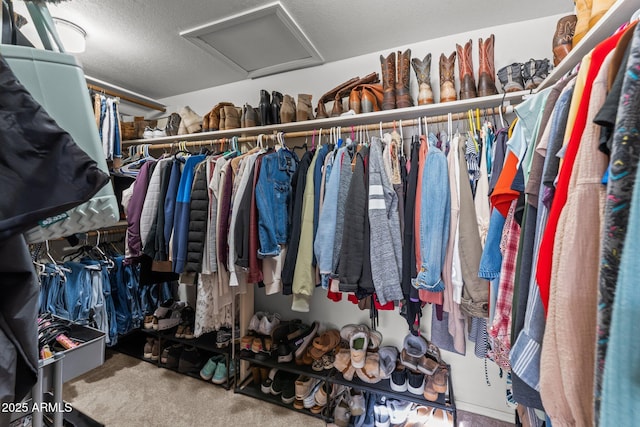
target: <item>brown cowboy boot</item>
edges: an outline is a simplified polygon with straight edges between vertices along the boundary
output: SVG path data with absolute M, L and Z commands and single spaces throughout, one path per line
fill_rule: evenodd
M 576 15 L 569 15 L 561 18 L 557 23 L 556 31 L 555 31 L 552 44 L 554 66 L 557 66 L 571 50 L 573 45 L 573 39 L 577 21 Z
M 433 94 L 430 81 L 431 53 L 428 53 L 422 61 L 417 58 L 412 58 L 412 64 L 418 83 L 419 89 L 418 98 L 417 96 L 418 105 L 434 104 Z
M 495 83 L 494 51 L 495 36 L 492 33 L 491 36 L 485 40 L 479 38 L 479 63 L 478 96 L 485 96 L 494 95 L 498 93 Z
M 439 63 L 440 73 L 440 102 L 448 102 L 457 100 L 457 97 L 454 80 L 456 51 L 454 51 L 448 58 L 443 54 L 441 54 Z
M 382 110 L 388 110 L 395 109 L 396 105 L 396 96 L 395 92 L 396 86 L 396 53 L 392 51 L 386 58 L 382 55 L 380 55 L 381 69 L 383 88 L 383 97 Z
M 396 108 L 403 108 L 413 106 L 413 101 L 410 92 L 410 72 L 411 50 L 407 49 L 404 53 L 398 51 L 397 56 L 397 80 L 395 86 L 395 98 Z
M 472 41 L 470 40 L 463 46 L 456 44 L 456 46 L 458 57 L 460 88 L 460 100 L 473 98 L 477 96 L 475 80 L 473 73 L 472 48 Z

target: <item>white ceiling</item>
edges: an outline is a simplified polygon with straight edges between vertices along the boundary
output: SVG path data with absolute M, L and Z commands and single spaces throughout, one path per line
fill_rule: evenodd
M 231 16 L 272 2 L 273 0 L 73 0 L 49 5 L 52 16 L 70 20 L 87 31 L 87 52 L 78 55 L 87 75 L 157 99 L 220 85 L 244 79 L 245 75 L 180 36 L 180 32 Z M 573 0 L 538 0 L 534 1 L 514 0 L 365 0 L 280 0 L 325 60 L 329 62 L 426 40 L 476 29 L 563 13 L 570 13 L 573 9 Z M 16 2 L 16 11 L 23 13 L 27 10 L 21 2 Z M 535 37 L 536 35 L 514 33 L 513 38 Z M 545 38 L 551 40 L 552 34 L 539 34 Z

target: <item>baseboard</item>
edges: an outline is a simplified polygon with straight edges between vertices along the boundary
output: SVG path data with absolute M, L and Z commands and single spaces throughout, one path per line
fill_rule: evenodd
M 456 399 L 456 409 L 493 418 L 512 423 L 515 423 L 515 408 L 512 412 L 507 412 L 481 406 L 470 403 L 460 401 Z

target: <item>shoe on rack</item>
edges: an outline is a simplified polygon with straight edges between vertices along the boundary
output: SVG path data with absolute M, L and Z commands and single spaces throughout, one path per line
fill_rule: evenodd
M 146 126 L 144 131 L 143 134 L 143 139 L 150 139 L 154 138 L 154 129 L 148 126 Z
M 425 375 L 419 371 L 407 370 L 407 388 L 410 393 L 417 395 L 422 395 L 424 391 L 425 379 Z
M 182 324 L 179 324 L 177 329 L 174 335 L 175 338 L 179 338 L 180 339 L 184 338 L 185 334 L 184 333 L 186 327 L 187 326 L 181 323 Z
M 165 348 L 162 353 L 160 358 L 160 362 L 164 367 L 173 369 L 177 368 L 179 363 L 179 359 L 184 347 L 182 344 L 175 344 Z
M 388 407 L 384 404 L 380 404 L 376 403 L 374 406 L 374 417 L 375 427 L 388 427 L 391 425 Z
M 257 333 L 259 332 L 260 324 L 262 319 L 266 314 L 260 311 L 255 313 L 254 314 L 250 320 L 248 328 L 249 331 L 252 331 Z
M 198 350 L 194 346 L 189 346 L 184 349 L 181 354 L 179 360 L 178 367 L 178 371 L 182 373 L 195 373 L 200 369 L 201 365 L 202 357 Z
M 180 324 L 182 320 L 182 316 L 181 312 L 186 306 L 186 302 L 179 301 L 174 303 L 168 310 L 164 316 L 155 315 L 158 320 L 158 330 L 165 330 L 170 329 Z
M 153 315 L 145 315 L 144 317 L 143 324 L 143 328 L 146 329 L 153 329 L 153 325 L 154 317 Z
M 195 337 L 192 326 L 188 325 L 184 328 L 184 339 L 191 340 L 189 339 L 194 339 Z
M 402 364 L 398 363 L 395 369 L 391 375 L 390 382 L 390 388 L 394 391 L 399 392 L 403 392 L 407 391 L 407 371 L 406 367 Z
M 148 337 L 144 346 L 143 353 L 143 359 L 147 360 L 151 360 L 152 356 L 152 352 L 154 341 L 153 337 Z
M 278 354 L 278 363 L 282 363 L 291 362 L 293 359 L 293 353 L 290 346 L 286 343 L 280 343 L 277 348 Z
M 152 347 L 152 351 L 151 355 L 150 360 L 154 361 L 158 361 L 159 357 L 159 339 L 154 339 L 153 342 Z
M 434 382 L 433 376 L 428 376 L 426 382 L 423 389 L 423 393 L 422 393 L 424 398 L 429 401 L 436 401 L 438 398 L 438 393 L 435 389 L 433 380 Z
M 220 328 L 216 333 L 216 347 L 219 348 L 227 347 L 229 344 L 231 340 L 231 332 L 229 329 L 225 328 Z
M 284 381 L 281 395 L 281 399 L 283 403 L 288 404 L 292 404 L 296 400 L 295 385 L 295 377 L 288 376 L 286 381 Z
M 387 399 L 386 405 L 387 405 L 389 415 L 391 424 L 404 424 L 408 417 L 412 407 L 412 403 L 408 401 L 404 401 L 393 399 Z
M 218 363 L 215 372 L 211 381 L 215 384 L 223 384 L 227 381 L 227 377 L 232 378 L 235 372 L 234 365 L 232 359 L 229 368 L 223 355 L 221 362 L 220 360 Z
M 201 378 L 208 381 L 211 380 L 216 370 L 217 365 L 219 361 L 223 360 L 224 356 L 220 355 L 215 355 L 210 358 L 207 361 L 200 371 Z
M 318 380 L 309 377 L 305 375 L 301 375 L 295 379 L 295 395 L 296 399 L 301 400 L 308 396 L 311 390 L 315 385 Z
M 280 315 L 276 313 L 266 313 L 261 319 L 257 331 L 259 334 L 271 336 L 274 329 L 279 325 L 280 321 Z
M 279 370 L 277 370 L 275 374 L 271 383 L 270 390 L 271 394 L 276 396 L 282 394 L 286 383 L 291 379 L 291 373 Z M 295 399 L 295 383 L 294 386 L 294 392 L 293 394 Z M 292 379 L 295 381 L 295 378 Z
M 363 368 L 365 364 L 366 353 L 368 346 L 368 333 L 364 331 L 355 331 L 351 336 L 349 341 L 350 345 L 351 355 L 351 362 L 353 367 L 357 369 Z
M 438 369 L 433 376 L 433 380 L 432 382 L 434 391 L 438 393 L 445 393 L 447 389 L 448 373 L 448 367 L 441 365 Z
M 303 400 L 303 408 L 308 409 L 312 409 L 316 404 L 315 394 L 323 387 L 324 382 L 318 379 L 319 380 L 314 380 L 314 384 L 310 391 L 307 395 Z
M 303 332 L 292 342 L 290 344 L 295 351 L 295 359 L 302 358 L 306 351 L 316 334 L 318 329 L 318 322 L 313 322 L 311 326 L 307 330 Z
M 262 381 L 261 386 L 261 391 L 265 394 L 270 394 L 271 392 L 271 387 L 275 378 L 276 374 L 280 371 L 276 368 L 272 368 L 269 372 L 267 378 Z
M 510 92 L 514 92 L 524 90 L 524 83 L 522 75 L 522 64 L 518 63 L 514 63 L 512 64 L 501 68 L 497 73 L 498 78 L 502 86 L 503 91 L 507 93 Z
M 432 426 L 435 425 L 431 423 L 432 415 L 432 408 L 422 405 L 418 405 L 410 414 L 404 427 L 413 427 Z
M 350 409 L 346 400 L 343 395 L 341 396 L 334 410 L 334 423 L 339 427 L 348 427 L 351 416 Z
M 352 388 L 349 393 L 348 402 L 350 410 L 352 416 L 360 416 L 365 412 L 366 408 L 366 404 L 364 396 L 362 391 L 358 390 Z

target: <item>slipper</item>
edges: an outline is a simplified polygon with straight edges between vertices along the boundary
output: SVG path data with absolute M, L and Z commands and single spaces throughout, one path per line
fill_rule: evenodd
M 371 330 L 369 334 L 369 340 L 368 351 L 374 352 L 378 351 L 379 348 L 382 341 L 382 334 L 378 331 Z
M 320 360 L 322 361 L 324 370 L 329 370 L 333 368 L 334 366 L 334 362 L 335 358 L 334 356 L 329 354 L 324 354 Z

